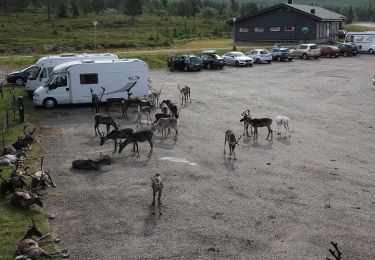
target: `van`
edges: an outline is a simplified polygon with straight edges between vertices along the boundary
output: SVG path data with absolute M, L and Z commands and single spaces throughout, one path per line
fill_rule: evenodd
M 352 42 L 357 45 L 358 49 L 359 52 L 363 52 L 373 54 L 375 53 L 375 31 L 368 31 L 364 32 L 348 32 L 345 39 L 345 42 Z
M 31 74 L 29 74 L 26 84 L 26 89 L 30 96 L 39 86 L 40 86 L 45 84 L 48 79 L 51 75 L 54 67 L 60 64 L 65 63 L 71 61 L 94 60 L 118 60 L 118 55 L 109 53 L 99 54 L 80 54 L 68 53 L 66 54 L 56 55 L 50 56 L 46 56 L 39 59 L 34 66 L 35 68 Z
M 102 87 L 105 88 L 102 98 L 103 103 L 109 98 L 121 98 L 128 99 L 130 94 L 132 98 L 144 99 L 148 95 L 149 87 L 149 69 L 146 62 L 136 59 L 118 60 L 96 60 L 74 61 L 61 64 L 57 66 L 53 69 L 53 75 L 46 83 L 35 90 L 33 96 L 33 103 L 37 106 L 43 106 L 47 108 L 53 108 L 59 104 L 73 104 L 92 103 L 92 98 L 91 90 L 100 96 L 102 92 Z

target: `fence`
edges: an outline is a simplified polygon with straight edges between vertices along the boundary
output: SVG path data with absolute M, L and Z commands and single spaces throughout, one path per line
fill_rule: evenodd
M 1 99 L 0 104 L 1 102 L 0 109 L 0 141 L 2 144 L 2 149 L 4 149 L 5 143 L 5 137 L 11 127 L 15 125 L 20 121 L 16 119 L 18 118 L 19 114 L 18 106 L 16 100 L 16 91 L 14 86 L 9 88 L 4 88 L 5 84 L 1 83 L 0 86 Z

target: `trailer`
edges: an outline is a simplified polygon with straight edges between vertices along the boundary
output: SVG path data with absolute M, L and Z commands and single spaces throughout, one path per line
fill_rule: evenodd
M 357 45 L 358 49 L 359 52 L 363 52 L 373 54 L 375 53 L 375 31 L 368 31 L 364 32 L 348 32 L 345 39 L 345 42 L 352 42 Z
M 136 98 L 143 99 L 148 96 L 149 86 L 149 68 L 146 62 L 136 59 L 120 59 L 118 60 L 95 60 L 77 61 L 69 62 L 56 66 L 53 71 L 53 76 L 48 80 L 44 86 L 41 86 L 34 91 L 33 98 L 33 103 L 38 106 L 43 106 L 47 108 L 53 108 L 59 104 L 73 104 L 92 103 L 91 88 L 97 95 L 101 96 L 102 92 L 102 88 L 105 88 L 102 98 L 103 103 L 109 98 L 121 98 L 128 99 L 130 93 L 132 98 Z
M 27 92 L 31 95 L 39 86 L 44 85 L 52 74 L 54 67 L 60 64 L 72 61 L 93 60 L 117 60 L 118 58 L 117 54 L 108 53 L 86 54 L 82 54 L 69 53 L 65 54 L 46 56 L 41 58 L 33 65 L 34 69 L 28 76 L 26 84 L 26 88 Z

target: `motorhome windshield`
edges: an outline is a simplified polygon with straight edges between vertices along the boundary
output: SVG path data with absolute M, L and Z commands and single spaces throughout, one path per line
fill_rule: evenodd
M 29 72 L 28 79 L 33 80 L 35 80 L 39 74 L 39 73 L 41 69 L 41 68 L 37 66 L 33 66 Z
M 53 81 L 55 81 L 53 80 L 57 77 L 53 74 L 52 74 L 47 81 L 44 86 L 44 87 L 48 87 L 49 84 Z

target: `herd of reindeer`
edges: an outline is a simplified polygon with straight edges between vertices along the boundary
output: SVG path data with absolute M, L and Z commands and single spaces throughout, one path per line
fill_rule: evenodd
M 114 153 L 118 150 L 120 154 L 128 144 L 133 144 L 132 155 L 139 157 L 138 142 L 148 142 L 151 148 L 148 156 L 152 156 L 154 134 L 156 130 L 161 132 L 162 138 L 167 138 L 171 128 L 175 130 L 174 140 L 177 142 L 179 117 L 178 106 L 170 100 L 164 100 L 158 103 L 162 90 L 152 90 L 147 99 L 143 100 L 137 99 L 111 98 L 107 99 L 105 108 L 106 114 L 100 113 L 100 104 L 105 88 L 102 88 L 101 97 L 91 90 L 92 98 L 92 111 L 95 110 L 94 121 L 95 136 L 100 136 L 100 146 L 108 140 L 114 140 Z M 1 194 L 11 194 L 10 203 L 21 208 L 28 208 L 34 205 L 43 206 L 42 197 L 45 193 L 41 192 L 49 187 L 57 187 L 51 177 L 50 172 L 43 169 L 44 156 L 40 156 L 40 170 L 30 174 L 30 167 L 24 163 L 22 156 L 26 157 L 25 151 L 35 140 L 35 129 L 28 131 L 24 127 L 24 136 L 18 138 L 14 144 L 5 146 L 3 154 L 0 158 L 0 166 L 15 165 L 8 179 L 3 178 L 0 174 L 1 183 L 0 188 Z M 32 224 L 18 244 L 16 260 L 36 259 L 40 257 L 59 258 L 68 258 L 70 253 L 65 249 L 51 253 L 45 251 L 40 246 L 50 243 L 57 243 L 61 240 L 57 238 L 45 240 L 50 234 L 43 236 L 32 218 Z M 273 120 L 269 118 L 252 118 L 249 110 L 245 110 L 239 122 L 243 122 L 243 135 L 258 140 L 258 128 L 266 127 L 269 131 L 266 140 L 272 141 L 273 131 L 271 127 Z M 111 107 L 116 105 L 121 106 L 123 118 L 128 118 L 127 111 L 129 107 L 137 108 L 136 129 L 128 128 L 121 129 L 109 113 Z M 110 154 L 104 155 L 100 154 L 99 159 L 80 159 L 72 161 L 72 167 L 81 170 L 99 170 L 102 165 L 109 165 L 113 162 Z M 160 211 L 162 193 L 164 185 L 160 173 L 150 178 L 153 195 L 152 206 L 155 206 L 156 196 Z M 227 142 L 229 147 L 229 159 L 236 160 L 235 149 L 242 135 L 237 138 L 232 130 L 226 130 L 224 144 L 224 154 L 226 154 L 225 146 Z M 290 137 L 289 126 L 289 118 L 281 114 L 275 118 L 278 130 L 276 134 L 281 135 L 281 126 L 285 129 L 285 138 Z M 182 88 L 178 87 L 181 97 L 181 105 L 191 102 L 190 87 L 186 86 Z M 335 260 L 342 260 L 342 255 L 336 243 L 331 242 L 334 249 L 328 249 Z M 152 123 L 151 114 L 156 107 L 160 109 L 159 113 L 154 114 L 155 119 Z M 99 125 L 106 125 L 106 135 L 99 130 Z M 148 127 L 139 128 L 145 116 Z M 27 185 L 25 178 L 31 178 L 31 183 Z M 23 167 L 23 172 L 18 168 Z M 111 126 L 115 129 L 110 131 Z

